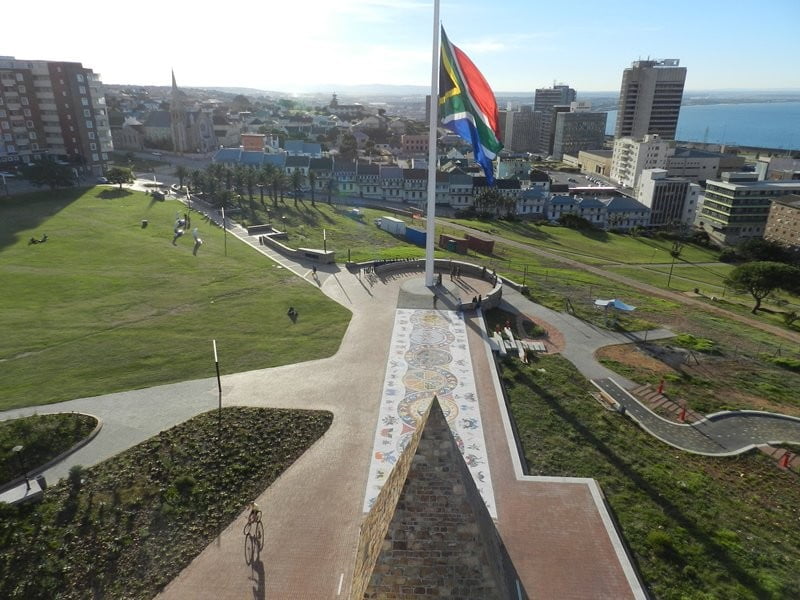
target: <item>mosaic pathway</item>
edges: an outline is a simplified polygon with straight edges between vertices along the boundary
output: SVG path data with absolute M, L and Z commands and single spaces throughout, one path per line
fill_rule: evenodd
M 452 311 L 397 309 L 388 361 L 363 510 L 367 512 L 371 507 L 388 475 L 416 429 L 421 416 L 427 409 L 434 395 L 438 397 L 443 410 L 470 471 L 491 515 L 496 518 L 496 510 L 478 401 L 476 393 L 465 323 L 462 315 Z

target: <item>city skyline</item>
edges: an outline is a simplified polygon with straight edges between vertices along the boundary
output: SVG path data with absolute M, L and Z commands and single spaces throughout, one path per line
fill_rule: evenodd
M 430 80 L 432 21 L 432 0 L 341 0 L 333 4 L 323 0 L 266 6 L 246 0 L 230 3 L 224 15 L 182 10 L 179 6 L 142 0 L 135 14 L 92 0 L 84 0 L 79 15 L 72 6 L 48 0 L 36 24 L 36 36 L 25 28 L 7 28 L 0 54 L 20 59 L 76 61 L 100 74 L 105 84 L 169 85 L 169 71 L 173 68 L 181 87 L 239 87 L 299 93 L 322 86 L 383 84 L 426 85 Z M 753 14 L 730 10 L 729 4 L 716 0 L 700 3 L 677 0 L 666 12 L 625 0 L 605 5 L 601 10 L 589 3 L 575 3 L 568 17 L 555 5 L 532 5 L 524 0 L 507 0 L 498 6 L 470 0 L 443 0 L 440 18 L 454 43 L 468 53 L 497 92 L 528 92 L 561 81 L 582 92 L 618 90 L 622 71 L 638 58 L 678 58 L 688 71 L 686 90 L 800 89 L 800 75 L 787 66 L 800 45 L 791 28 L 800 14 L 800 5 L 792 0 L 777 0 L 758 15 L 756 34 L 782 40 L 778 58 L 767 58 L 746 41 L 754 38 Z M 65 45 L 65 24 L 89 35 L 73 35 Z

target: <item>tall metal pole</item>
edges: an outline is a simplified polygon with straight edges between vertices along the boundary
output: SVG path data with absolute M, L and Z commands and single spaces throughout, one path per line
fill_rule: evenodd
M 221 423 L 222 394 L 222 390 L 218 358 L 216 345 L 216 341 L 212 340 L 216 373 L 217 380 L 218 384 L 218 416 Z
M 437 152 L 436 144 L 437 140 L 438 104 L 438 83 L 440 48 L 439 34 L 440 30 L 439 15 L 439 0 L 434 1 L 432 64 L 431 87 L 429 107 L 430 111 L 429 120 L 429 137 L 427 203 L 426 246 L 425 277 L 425 285 L 431 288 L 434 284 L 434 263 L 436 182 Z

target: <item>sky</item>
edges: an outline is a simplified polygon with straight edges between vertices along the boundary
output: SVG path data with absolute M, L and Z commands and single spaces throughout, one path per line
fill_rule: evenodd
M 434 0 L 230 0 L 220 3 L 192 3 L 146 0 L 128 3 L 93 0 L 39 0 L 33 14 L 23 3 L 12 3 L 3 15 L 19 27 L 4 27 L 0 43 L 0 56 L 81 62 L 101 75 L 106 84 L 170 85 L 170 69 L 174 69 L 179 87 L 243 87 L 286 92 L 301 92 L 327 85 L 379 84 L 430 85 Z M 678 58 L 687 69 L 686 90 L 741 89 L 800 89 L 800 70 L 796 62 L 800 47 L 796 27 L 800 17 L 800 0 L 767 0 L 759 5 L 738 0 L 677 0 L 653 4 L 640 0 L 572 1 L 500 0 L 441 0 L 440 18 L 452 43 L 467 53 L 496 92 L 527 92 L 559 82 L 583 91 L 618 91 L 623 69 L 639 58 Z M 35 13 L 38 23 L 28 23 Z

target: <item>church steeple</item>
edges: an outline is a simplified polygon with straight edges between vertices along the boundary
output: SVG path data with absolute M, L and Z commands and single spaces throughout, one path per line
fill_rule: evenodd
M 172 87 L 170 99 L 170 116 L 173 147 L 175 152 L 182 153 L 187 151 L 186 113 L 180 91 L 177 86 L 174 70 L 172 70 Z

